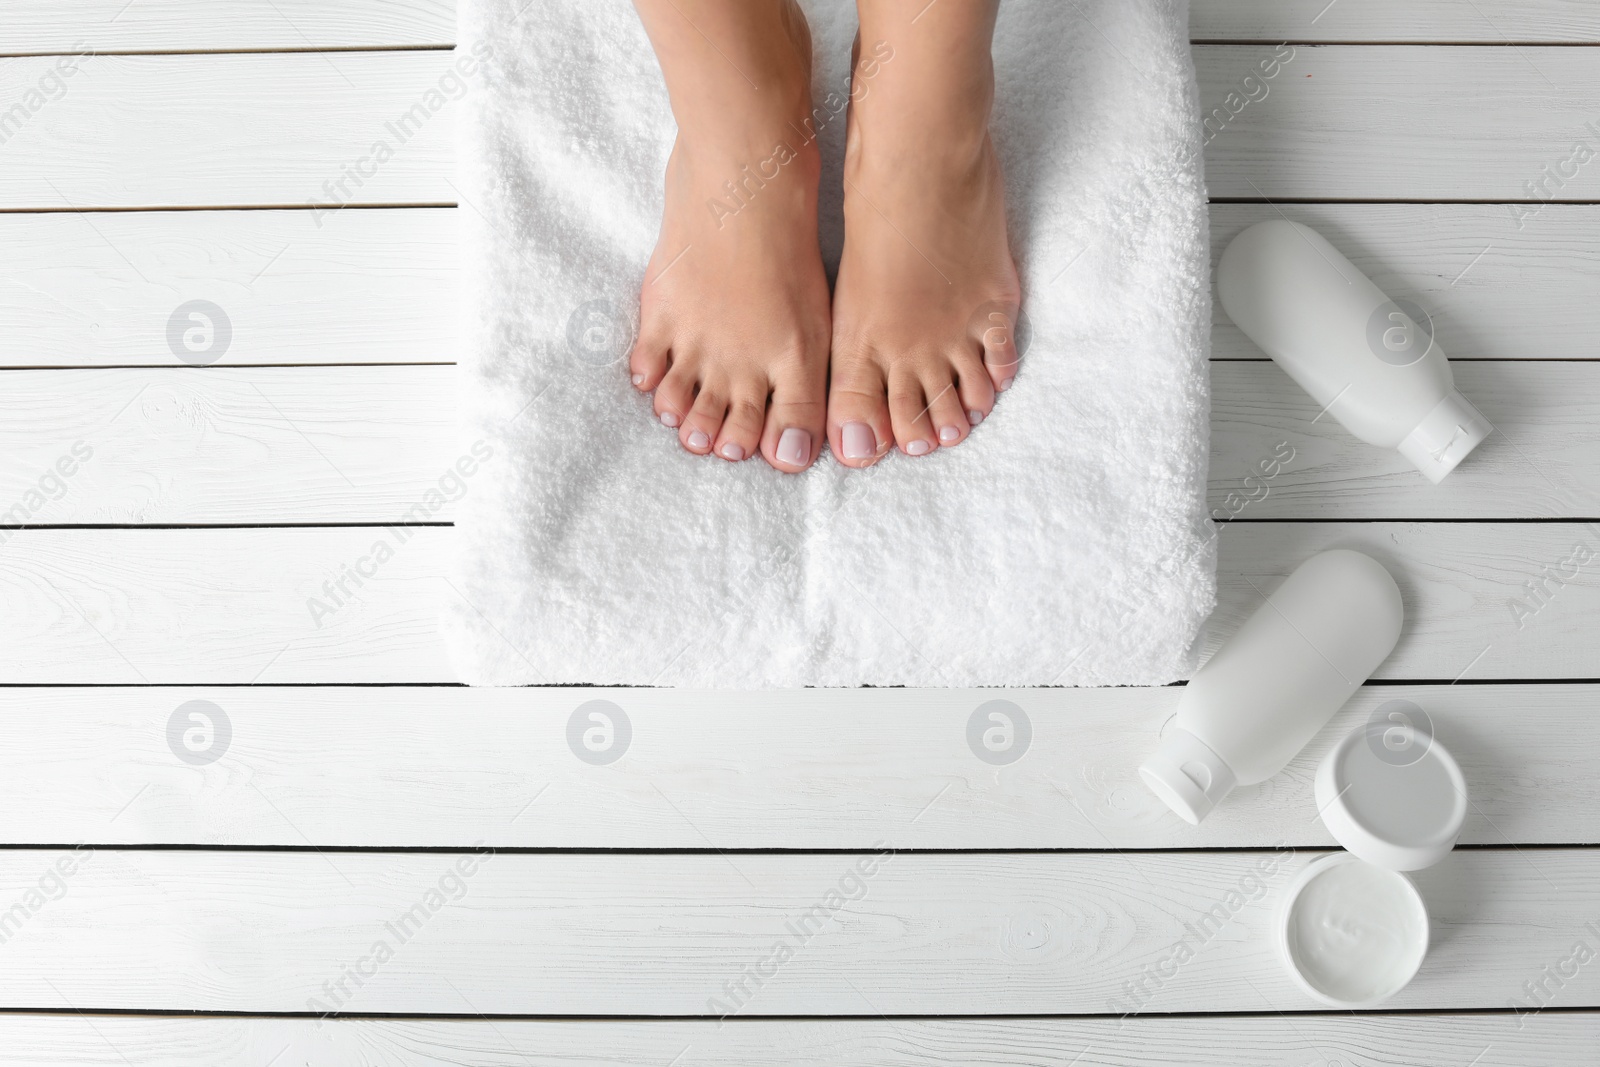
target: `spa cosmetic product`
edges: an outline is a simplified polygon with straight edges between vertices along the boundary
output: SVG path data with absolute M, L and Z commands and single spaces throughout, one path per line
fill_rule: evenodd
M 1290 884 L 1277 912 L 1276 943 L 1282 962 L 1304 991 L 1325 1004 L 1349 1009 L 1372 1008 L 1400 991 L 1419 970 L 1429 945 L 1429 919 L 1423 899 L 1404 872 L 1430 866 L 1447 856 L 1459 836 L 1468 806 L 1465 780 L 1456 761 L 1432 735 L 1431 725 L 1419 731 L 1406 714 L 1384 714 L 1386 707 L 1403 705 L 1426 721 L 1419 709 L 1405 701 L 1391 701 L 1345 737 L 1323 761 L 1316 774 L 1314 796 L 1324 826 L 1347 851 L 1321 855 L 1307 864 Z
M 1396 449 L 1436 484 L 1493 431 L 1489 423 L 1455 388 L 1447 357 L 1434 338 L 1426 314 L 1413 305 L 1393 302 L 1321 235 L 1302 224 L 1272 219 L 1247 228 L 1230 242 L 1216 270 L 1220 300 L 1231 320 L 1351 433 L 1369 444 Z
M 1182 818 L 1195 825 L 1235 786 L 1262 782 L 1283 768 L 1387 657 L 1400 635 L 1404 609 L 1399 591 L 1385 567 L 1360 552 L 1338 549 L 1322 552 L 1301 565 L 1193 676 L 1179 701 L 1177 713 L 1155 753 L 1139 768 L 1145 783 Z
M 1420 895 L 1406 875 L 1367 864 L 1348 851 L 1320 856 L 1305 866 L 1291 883 L 1278 914 L 1276 943 L 1281 960 L 1303 990 L 1324 1003 L 1343 1008 L 1366 1008 L 1378 1004 L 1403 988 L 1419 969 L 1429 944 L 1429 918 Z

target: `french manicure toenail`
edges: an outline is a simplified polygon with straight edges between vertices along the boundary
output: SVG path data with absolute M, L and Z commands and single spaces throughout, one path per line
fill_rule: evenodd
M 1006 378 L 999 386 L 1000 391 L 1006 391 L 1011 387 L 1014 381 L 1014 377 Z
M 850 422 L 843 425 L 841 434 L 844 458 L 850 460 L 873 458 L 876 452 L 876 438 L 870 426 L 861 422 Z
M 809 457 L 811 446 L 811 436 L 808 431 L 792 427 L 783 431 L 776 452 L 776 458 L 782 463 L 792 466 L 803 466 Z
M 976 427 L 983 421 L 984 417 L 983 413 L 978 410 L 974 409 L 967 412 L 970 425 Z
M 928 442 L 920 439 L 909 442 L 904 449 L 910 456 L 920 456 L 925 454 L 930 450 L 930 446 Z
M 688 438 L 688 444 L 691 449 L 704 449 L 709 447 L 710 441 L 709 437 L 703 431 L 692 431 Z
M 742 461 L 745 457 L 745 453 L 742 447 L 736 443 L 732 442 L 728 442 L 721 448 L 721 453 L 725 459 L 735 462 Z
M 645 379 L 645 375 L 641 374 L 634 374 L 631 379 L 633 384 L 636 386 L 640 385 Z
M 955 442 L 960 438 L 960 432 L 956 427 L 950 426 L 946 426 L 939 429 L 939 436 L 941 443 L 947 444 Z
M 677 415 L 669 411 L 660 414 L 660 421 L 666 426 L 670 428 L 675 428 L 679 426 L 680 421 Z

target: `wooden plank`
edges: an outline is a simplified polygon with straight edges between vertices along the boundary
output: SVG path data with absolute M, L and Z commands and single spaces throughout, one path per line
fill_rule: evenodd
M 90 56 L 57 92 L 51 79 L 59 60 L 45 57 L 0 59 L 0 101 L 22 100 L 38 89 L 43 99 L 5 128 L 6 171 L 0 178 L 0 208 L 51 209 L 249 204 L 283 205 L 454 201 L 451 178 L 453 103 L 477 81 L 454 73 L 452 52 L 402 51 L 394 52 Z M 324 226 L 338 221 L 334 213 L 321 213 Z
M 458 57 L 442 51 L 264 55 L 96 56 L 9 134 L 0 208 L 256 204 L 453 202 L 457 194 L 450 180 L 450 97 L 476 82 L 446 73 Z M 1256 78 L 1257 66 L 1275 50 L 1260 46 L 1199 46 L 1194 52 L 1206 111 L 1239 92 L 1232 109 L 1207 148 L 1207 173 L 1213 196 L 1246 198 L 1523 199 L 1600 200 L 1600 168 L 1567 163 L 1577 143 L 1599 141 L 1589 103 L 1600 91 L 1600 69 L 1588 48 L 1302 47 L 1265 83 Z M 0 59 L 0 100 L 20 98 L 50 75 L 54 58 Z M 337 188 L 345 167 L 371 155 L 381 138 L 395 153 L 360 184 Z M 431 99 L 440 105 L 403 144 L 386 124 Z M 1558 188 L 1542 169 L 1547 166 L 1570 174 Z M 1544 180 L 1545 192 L 1524 185 Z
M 1468 844 L 1576 844 L 1600 841 L 1600 685 L 1369 686 L 1281 773 L 1262 785 L 1240 788 L 1198 828 L 1182 822 L 1145 789 L 1135 773 L 1175 709 L 1182 689 L 736 691 L 410 688 L 0 688 L 0 798 L 5 846 L 65 843 L 357 847 L 629 848 L 864 849 L 891 837 L 903 848 L 1065 849 L 1332 846 L 1311 794 L 1314 771 L 1336 741 L 1400 698 L 1426 710 L 1435 736 L 1461 762 L 1473 803 L 1461 839 Z M 1021 710 L 1032 730 L 1016 761 L 999 767 L 978 760 L 966 741 L 967 724 L 981 706 L 1001 697 Z M 580 760 L 566 738 L 570 720 L 597 699 L 632 731 L 620 759 L 603 766 Z M 175 719 L 182 730 L 201 727 L 187 748 L 167 732 Z
M 1219 604 L 1208 624 L 1203 647 L 1214 650 L 1298 564 L 1317 552 L 1338 546 L 1367 552 L 1390 569 L 1403 593 L 1407 617 L 1399 644 L 1375 675 L 1382 679 L 1588 678 L 1595 670 L 1593 647 L 1596 619 L 1600 617 L 1600 528 L 1591 523 L 1506 524 L 1373 522 L 1367 523 L 1230 523 L 1219 536 Z
M 310 211 L 149 212 L 98 214 L 89 221 L 70 214 L 0 214 L 0 255 L 10 267 L 0 285 L 0 366 L 181 365 L 167 339 L 166 326 L 180 302 L 204 298 L 223 307 L 232 328 L 231 344 L 215 356 L 214 364 L 445 361 L 454 357 L 455 214 L 446 208 L 340 212 L 317 226 Z M 1518 229 L 1507 205 L 1294 204 L 1281 207 L 1283 214 L 1321 230 L 1386 291 L 1426 307 L 1441 345 L 1452 358 L 1589 359 L 1597 356 L 1588 308 L 1600 302 L 1600 268 L 1589 251 L 1600 242 L 1600 206 L 1551 204 Z M 1279 214 L 1271 205 L 1216 204 L 1210 218 L 1214 260 L 1243 227 Z M 1265 358 L 1215 307 L 1212 354 L 1217 359 Z
M 1279 200 L 1301 198 L 1531 201 L 1530 212 L 1543 200 L 1600 200 L 1600 166 L 1583 163 L 1600 149 L 1600 127 L 1591 104 L 1600 92 L 1600 65 L 1589 47 L 1523 49 L 1434 46 L 1355 47 L 1335 46 L 1251 46 L 1196 46 L 1195 59 L 1203 108 L 1213 134 L 1206 148 L 1207 186 L 1212 197 Z M 1270 80 L 1260 78 L 1259 65 L 1277 53 L 1281 59 L 1292 52 Z
M 1504 204 L 1387 205 L 1322 203 L 1318 204 L 1213 204 L 1210 213 L 1213 266 L 1234 236 L 1255 222 L 1283 217 L 1317 228 L 1392 297 L 1410 300 L 1430 315 L 1436 340 L 1452 359 L 1594 359 L 1600 352 L 1595 343 L 1592 309 L 1600 304 L 1600 264 L 1591 252 L 1600 242 L 1600 209 L 1592 205 L 1553 204 L 1538 208 Z M 1214 306 L 1213 359 L 1264 359 L 1264 354 L 1235 328 L 1218 302 Z
M 451 530 L 424 527 L 407 529 L 325 528 L 214 530 L 0 530 L 0 595 L 10 607 L 0 619 L 0 683 L 217 684 L 247 682 L 432 682 L 453 680 L 437 632 L 437 610 L 461 596 L 447 579 Z M 1392 569 L 1406 599 L 1408 618 L 1399 646 L 1377 673 L 1382 679 L 1586 679 L 1594 676 L 1593 636 L 1600 598 L 1593 557 L 1600 532 L 1578 523 L 1291 523 L 1235 521 L 1220 531 L 1219 605 L 1201 647 L 1211 650 L 1301 561 L 1328 547 L 1365 549 Z M 1128 625 L 1138 625 L 1141 599 L 1137 586 L 1128 588 Z M 1094 653 L 1063 649 L 1063 658 Z
M 44 0 L 12 0 L 7 6 L 5 53 L 59 53 L 89 48 L 101 51 L 149 51 L 415 47 L 453 44 L 455 28 L 455 0 L 230 0 L 225 4 L 195 0 L 81 0 L 65 5 Z
M 1600 362 L 1458 361 L 1453 369 L 1457 386 L 1483 410 L 1497 432 L 1440 485 L 1431 484 L 1397 452 L 1368 445 L 1351 435 L 1275 365 L 1221 361 L 1212 364 L 1213 409 L 1209 500 L 1215 516 L 1256 519 L 1443 518 L 1574 518 L 1600 515 Z
M 453 366 L 212 368 L 198 374 L 167 368 L 8 372 L 0 404 L 0 525 L 397 522 L 443 480 L 446 500 L 427 520 L 448 521 L 454 508 Z M 1500 431 L 1442 485 L 1430 486 L 1396 452 L 1370 447 L 1349 434 L 1274 366 L 1260 362 L 1214 364 L 1210 506 L 1218 517 L 1274 519 L 1585 517 L 1600 514 L 1600 363 L 1462 361 L 1455 369 L 1459 386 L 1479 403 Z M 67 477 L 52 476 L 64 456 L 74 471 Z M 72 447 L 92 451 L 92 458 L 76 464 Z
M 8 372 L 0 402 L 0 500 L 21 507 L 19 514 L 0 511 L 0 523 L 54 524 L 397 522 L 432 490 L 455 497 L 453 404 L 456 368 L 445 366 L 374 367 L 161 369 Z M 452 498 L 425 521 L 447 521 L 453 510 Z
M 1236 41 L 1438 42 L 1476 41 L 1493 44 L 1510 42 L 1591 43 L 1600 41 L 1600 10 L 1585 0 L 1410 0 L 1402 5 L 1383 0 L 1194 0 L 1190 6 L 1190 32 L 1194 41 Z
M 454 680 L 437 629 L 437 611 L 451 587 L 445 582 L 448 529 L 424 527 L 399 530 L 371 528 L 248 530 L 94 530 L 0 531 L 0 587 L 12 609 L 0 646 L 0 680 L 95 682 L 413 682 Z M 376 565 L 374 547 L 386 545 L 383 565 Z M 331 611 L 311 610 L 313 598 Z
M 54 895 L 13 925 L 0 975 L 0 1003 L 21 1008 L 492 1013 L 580 1015 L 994 1014 L 1263 1011 L 1320 1008 L 1282 972 L 1270 936 L 1278 894 L 1309 855 L 1288 849 L 1213 853 L 895 853 L 892 839 L 876 852 L 838 854 L 372 853 L 12 850 L 0 856 L 0 899 L 16 899 L 42 883 Z M 1501 1008 L 1593 935 L 1593 903 L 1600 894 L 1600 850 L 1461 850 L 1415 876 L 1437 935 L 1418 978 L 1388 1003 L 1394 1008 Z M 1559 992 L 1564 1007 L 1600 1006 L 1600 968 L 1578 966 Z
M 1600 1032 L 1600 1014 L 1554 1012 L 1522 1018 L 1497 1014 L 1248 1016 L 1215 1018 L 1041 1019 L 905 1019 L 753 1020 L 719 1028 L 714 1021 L 665 1020 L 291 1019 L 282 1018 L 103 1016 L 0 1014 L 0 1065 L 7 1067 L 126 1067 L 126 1063 L 197 1067 L 228 1063 L 265 1064 L 284 1052 L 320 1067 L 364 1067 L 376 1063 L 431 1067 L 524 1067 L 559 1063 L 565 1067 L 612 1067 L 620 1063 L 669 1065 L 674 1057 L 693 1067 L 906 1067 L 937 1061 L 1002 1067 L 1146 1067 L 1151 1064 L 1185 1064 L 1194 1067 L 1280 1067 L 1284 1064 L 1337 1064 L 1341 1067 L 1461 1067 L 1479 1056 L 1476 1067 L 1589 1067 Z
M 11 366 L 197 365 L 201 364 L 435 362 L 454 358 L 457 244 L 453 209 L 409 209 L 384 212 L 353 210 L 323 216 L 307 210 L 268 211 L 0 214 L 0 330 L 5 338 L 0 361 Z M 227 318 L 229 341 L 198 351 L 169 338 L 169 323 L 190 324 L 179 308 L 195 300 L 209 300 Z

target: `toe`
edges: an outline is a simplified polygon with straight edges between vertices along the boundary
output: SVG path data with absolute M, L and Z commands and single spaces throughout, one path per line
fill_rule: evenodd
M 692 407 L 679 428 L 679 438 L 684 447 L 690 451 L 701 455 L 709 454 L 721 430 L 728 405 L 725 390 L 707 384 L 701 388 Z
M 920 377 L 930 419 L 941 448 L 959 444 L 970 431 L 971 425 L 957 387 L 953 367 L 940 363 L 926 369 Z
M 1020 309 L 1017 305 L 993 305 L 980 324 L 979 342 L 983 349 L 983 360 L 994 389 L 999 393 L 1009 388 L 1019 369 L 1021 358 L 1015 330 L 1019 321 Z
M 956 373 L 957 391 L 967 427 L 975 427 L 992 413 L 995 401 L 995 386 L 985 366 L 982 351 L 975 347 L 955 354 L 951 360 Z
M 760 448 L 767 461 L 778 470 L 791 473 L 806 469 L 814 461 L 820 450 L 825 422 L 824 383 L 822 374 L 812 374 L 794 366 L 780 372 L 773 384 L 771 402 L 767 412 Z
M 766 418 L 767 389 L 764 382 L 753 379 L 735 386 L 732 390 L 720 435 L 713 438 L 715 454 L 729 461 L 738 462 L 754 454 L 760 445 L 763 426 Z
M 888 399 L 889 411 L 895 438 L 902 451 L 911 456 L 921 456 L 929 453 L 936 447 L 937 433 L 929 414 L 929 399 L 925 396 L 921 379 L 902 364 L 890 369 Z
M 653 407 L 662 424 L 675 429 L 681 427 L 693 406 L 698 385 L 697 375 L 684 362 L 675 362 L 655 389 Z
M 642 334 L 631 350 L 628 361 L 632 384 L 642 392 L 653 392 L 666 374 L 670 363 L 670 346 L 666 341 Z
M 886 382 L 881 369 L 865 356 L 835 353 L 828 407 L 828 439 L 834 455 L 846 466 L 859 468 L 873 464 L 893 446 L 894 433 L 888 410 Z

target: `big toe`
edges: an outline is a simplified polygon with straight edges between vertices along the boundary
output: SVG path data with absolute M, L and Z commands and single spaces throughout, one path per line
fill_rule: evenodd
M 774 383 L 760 445 L 761 453 L 774 468 L 787 473 L 799 472 L 809 467 L 820 453 L 825 423 L 824 385 L 820 378 L 796 370 L 780 374 Z
M 670 361 L 669 357 L 670 347 L 668 341 L 652 332 L 642 331 L 630 352 L 628 360 L 631 382 L 641 392 L 649 393 L 654 391 L 666 375 Z
M 828 403 L 827 423 L 829 444 L 835 456 L 846 466 L 859 468 L 872 465 L 893 446 L 895 439 L 888 408 L 886 382 L 881 370 L 870 359 L 839 357 L 835 361 Z
M 1009 389 L 1018 372 L 1026 339 L 1026 329 L 1021 318 L 1020 306 L 1012 302 L 1000 302 L 986 306 L 987 311 L 979 325 L 979 342 L 982 347 L 984 364 L 996 393 Z

